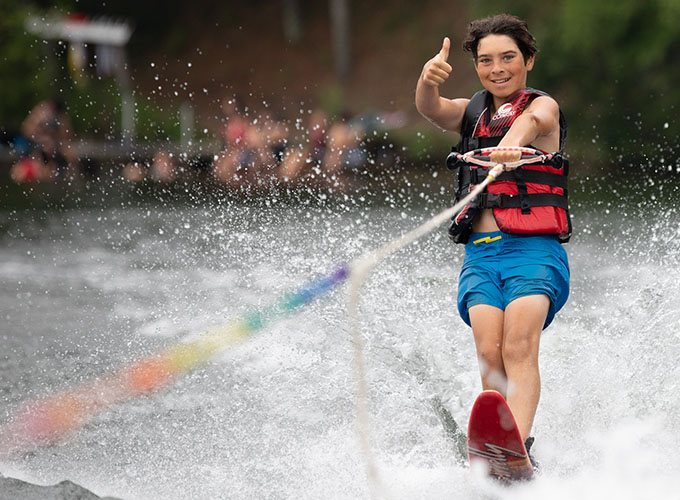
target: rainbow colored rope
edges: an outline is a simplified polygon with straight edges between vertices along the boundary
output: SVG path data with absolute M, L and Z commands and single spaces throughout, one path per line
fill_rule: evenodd
M 348 277 L 349 271 L 345 265 L 328 275 L 310 282 L 293 293 L 286 294 L 267 307 L 247 314 L 220 328 L 207 331 L 193 341 L 174 344 L 155 354 L 127 364 L 113 374 L 63 392 L 28 403 L 14 415 L 11 420 L 0 427 L 0 459 L 8 458 L 46 444 L 52 443 L 65 435 L 78 429 L 107 408 L 138 396 L 149 394 L 167 385 L 173 378 L 196 368 L 227 347 L 245 340 L 277 318 L 285 316 L 331 290 Z

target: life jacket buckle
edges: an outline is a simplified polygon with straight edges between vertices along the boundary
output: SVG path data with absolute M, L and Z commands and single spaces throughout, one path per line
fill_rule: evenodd
M 502 202 L 503 198 L 501 194 L 495 193 L 490 193 L 486 192 L 481 194 L 480 194 L 478 199 L 480 208 L 503 208 L 503 204 Z
M 470 170 L 470 180 L 471 184 L 476 185 L 483 181 L 483 177 L 480 181 L 480 171 L 481 169 L 477 167 L 471 167 Z M 486 171 L 485 173 L 484 178 L 486 177 Z

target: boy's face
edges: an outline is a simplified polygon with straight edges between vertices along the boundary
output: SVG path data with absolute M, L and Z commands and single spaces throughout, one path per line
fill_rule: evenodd
M 514 40 L 510 36 L 491 34 L 481 39 L 478 44 L 475 66 L 480 81 L 485 88 L 495 97 L 495 101 L 502 102 L 518 90 L 526 87 L 527 73 L 533 68 L 534 56 L 529 57 L 525 63 L 522 53 Z

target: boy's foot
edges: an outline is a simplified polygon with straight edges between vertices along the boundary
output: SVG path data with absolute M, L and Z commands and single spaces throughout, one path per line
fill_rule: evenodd
M 540 468 L 540 465 L 531 454 L 530 450 L 534 442 L 534 437 L 528 437 L 525 442 L 525 446 L 530 462 L 533 467 L 535 473 L 539 472 Z

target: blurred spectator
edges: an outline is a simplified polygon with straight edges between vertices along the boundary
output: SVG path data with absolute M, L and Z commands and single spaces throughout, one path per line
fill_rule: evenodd
M 41 163 L 54 174 L 48 177 L 63 177 L 69 168 L 75 169 L 77 162 L 77 154 L 72 143 L 72 129 L 70 120 L 65 111 L 63 102 L 57 98 L 50 98 L 39 103 L 33 108 L 23 123 L 21 128 L 23 136 L 30 141 L 29 156 L 36 162 Z M 41 166 L 37 170 L 44 170 Z
M 288 142 L 288 130 L 284 123 L 274 118 L 267 112 L 260 113 L 250 121 L 244 115 L 245 108 L 234 98 L 228 98 L 223 101 L 222 107 L 225 121 L 222 130 L 222 136 L 224 148 L 214 163 L 214 174 L 217 180 L 235 188 L 266 185 L 274 175 L 276 168 L 281 161 Z
M 170 183 L 177 180 L 178 174 L 175 158 L 169 153 L 165 151 L 159 151 L 154 154 L 152 163 L 149 170 L 149 175 L 152 181 L 162 183 Z
M 335 177 L 337 178 L 346 174 L 352 173 L 365 165 L 367 158 L 366 151 L 362 144 L 365 137 L 365 128 L 355 121 L 351 121 L 350 117 L 347 113 L 343 113 L 339 120 L 333 123 L 329 130 L 323 164 L 324 173 L 329 177 Z
M 221 134 L 224 148 L 215 161 L 213 172 L 217 180 L 234 186 L 240 185 L 242 174 L 241 170 L 242 164 L 247 163 L 247 141 L 253 139 L 253 135 L 250 131 L 250 124 L 243 115 L 243 107 L 235 97 L 226 97 L 222 103 L 222 110 L 224 117 L 224 121 Z
M 122 177 L 127 181 L 136 183 L 148 180 L 159 183 L 171 183 L 177 181 L 179 173 L 176 160 L 171 153 L 162 150 L 155 153 L 148 167 L 136 161 L 129 161 L 123 168 L 121 172 Z
M 276 165 L 280 164 L 282 160 L 289 141 L 288 134 L 288 127 L 278 118 L 265 115 L 263 118 L 262 132 L 264 135 L 268 151 L 267 155 L 273 158 L 266 158 L 272 169 Z M 269 162 L 273 159 L 273 163 Z
M 131 161 L 124 166 L 122 170 L 122 176 L 126 181 L 138 183 L 144 181 L 146 178 L 146 170 L 144 166 L 135 161 Z
M 288 130 L 284 123 L 267 114 L 263 113 L 255 121 L 254 126 L 250 127 L 247 139 L 247 148 L 249 152 L 247 157 L 248 163 L 246 167 L 248 174 L 247 180 L 251 183 L 259 186 L 266 185 L 274 181 L 278 166 L 281 162 L 288 143 Z
M 322 163 L 326 146 L 328 123 L 327 117 L 324 111 L 320 109 L 316 109 L 310 115 L 305 135 L 301 140 L 301 144 L 289 149 L 282 159 L 278 174 L 279 178 L 286 182 L 294 183 L 310 175 L 312 169 L 320 167 Z
M 38 182 L 52 180 L 55 178 L 56 174 L 55 170 L 54 170 L 42 162 L 29 156 L 25 156 L 12 166 L 10 170 L 10 175 L 13 180 L 18 183 L 31 182 Z
M 222 102 L 223 123 L 222 130 L 222 137 L 223 145 L 225 149 L 242 146 L 244 141 L 249 124 L 243 115 L 244 108 L 241 102 L 235 97 L 225 97 Z

